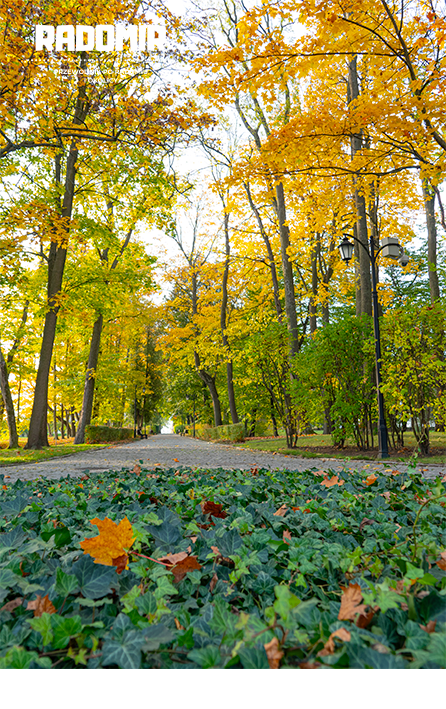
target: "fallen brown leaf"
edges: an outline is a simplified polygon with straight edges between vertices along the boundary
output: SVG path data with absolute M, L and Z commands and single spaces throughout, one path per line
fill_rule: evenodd
M 359 584 L 352 584 L 350 583 L 348 588 L 342 586 L 343 594 L 341 598 L 341 605 L 338 616 L 338 620 L 354 620 L 357 613 L 364 614 L 365 612 L 365 606 L 361 603 L 363 599 Z
M 289 544 L 290 543 L 292 538 L 289 530 L 284 530 L 283 533 L 283 542 L 287 544 Z
M 141 472 L 141 468 L 139 464 L 135 464 L 131 472 L 138 474 Z
M 174 583 L 178 583 L 183 580 L 186 574 L 194 570 L 200 570 L 202 567 L 195 556 L 188 556 L 176 564 L 169 570 L 173 573 L 174 577 Z
M 351 638 L 351 633 L 344 628 L 340 628 L 331 634 L 328 640 L 325 644 L 323 649 L 317 653 L 320 656 L 332 655 L 335 651 L 335 647 L 334 638 L 337 638 L 343 641 L 349 642 Z
M 173 566 L 188 557 L 188 556 L 187 552 L 178 552 L 180 553 L 173 554 L 169 554 L 157 560 L 161 563 L 166 564 Z
M 446 571 L 446 551 L 442 551 L 440 555 L 440 559 L 436 562 L 436 565 L 441 569 Z
M 180 623 L 176 617 L 174 619 L 175 625 L 178 630 L 185 630 L 185 627 Z
M 52 614 L 56 613 L 56 609 L 53 604 L 49 599 L 48 594 L 42 598 L 39 594 L 34 601 L 28 601 L 27 610 L 34 610 L 34 617 L 39 617 L 44 613 Z
M 302 669 L 317 669 L 321 667 L 321 663 L 315 662 L 316 663 L 303 662 L 299 664 L 299 668 Z
M 370 525 L 376 522 L 374 521 L 376 520 L 372 519 L 364 518 L 361 522 L 359 528 L 359 532 L 361 533 L 363 529 L 366 525 Z
M 274 516 L 281 516 L 283 517 L 288 509 L 287 505 L 285 504 L 283 504 L 274 514 Z
M 378 609 L 378 606 L 376 606 L 375 609 L 371 609 L 363 614 L 360 614 L 357 618 L 355 623 L 357 627 L 364 629 L 369 625 Z
M 224 519 L 227 517 L 227 513 L 223 509 L 223 505 L 221 504 L 215 503 L 211 501 L 203 501 L 201 504 L 201 508 L 204 515 L 208 514 L 214 517 Z
M 426 626 L 420 624 L 419 627 L 423 630 L 430 634 L 434 632 L 435 630 L 437 621 L 435 620 L 430 620 L 427 624 Z
M 112 565 L 116 567 L 117 574 L 121 574 L 123 570 L 125 570 L 126 567 L 128 562 L 128 556 L 125 552 L 124 554 L 112 559 Z
M 218 581 L 218 577 L 216 573 L 214 573 L 209 586 L 210 593 L 214 593 L 213 592 Z
M 0 612 L 4 611 L 9 612 L 11 612 L 21 605 L 23 601 L 23 597 L 18 597 L 8 602 L 2 607 L 0 608 Z
M 264 646 L 267 656 L 270 669 L 279 669 L 280 661 L 284 654 L 279 648 L 279 640 L 275 637 L 268 643 L 264 644 Z

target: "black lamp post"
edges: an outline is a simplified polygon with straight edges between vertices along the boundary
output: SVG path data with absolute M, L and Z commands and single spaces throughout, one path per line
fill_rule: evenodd
M 341 257 L 347 263 L 353 257 L 354 245 L 349 240 L 349 236 L 363 247 L 371 262 L 373 315 L 375 348 L 375 360 L 378 406 L 379 415 L 378 428 L 379 451 L 378 456 L 379 459 L 384 459 L 389 457 L 388 446 L 388 435 L 384 412 L 384 401 L 381 389 L 382 380 L 381 375 L 381 357 L 380 334 L 378 311 L 378 301 L 376 275 L 376 262 L 378 254 L 382 251 L 383 255 L 398 260 L 403 267 L 408 264 L 409 259 L 395 238 L 390 238 L 384 239 L 382 246 L 375 251 L 375 244 L 371 235 L 369 239 L 369 249 L 358 239 L 351 235 L 344 234 L 343 239 L 339 245 L 339 249 Z
M 136 394 L 137 390 L 137 386 L 135 383 L 134 398 L 134 438 L 136 438 L 137 424 L 137 398 Z
M 144 434 L 145 436 L 146 434 L 146 425 L 145 418 L 146 398 L 146 387 L 144 386 L 142 390 L 143 396 L 143 412 L 142 417 L 143 415 L 142 426 Z

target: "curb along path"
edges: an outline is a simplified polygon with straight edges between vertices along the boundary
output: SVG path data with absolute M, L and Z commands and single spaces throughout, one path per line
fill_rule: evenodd
M 164 468 L 181 467 L 203 468 L 248 469 L 256 466 L 260 468 L 300 471 L 312 469 L 338 471 L 343 469 L 363 471 L 366 473 L 389 470 L 407 471 L 407 463 L 382 463 L 378 461 L 341 461 L 337 459 L 308 459 L 259 451 L 253 451 L 171 434 L 160 434 L 145 440 L 132 441 L 131 443 L 94 451 L 77 453 L 63 458 L 31 464 L 1 466 L 0 471 L 10 483 L 20 479 L 26 481 L 42 476 L 55 479 L 69 475 L 75 477 L 82 475 L 87 471 L 96 472 L 111 470 L 132 469 L 135 464 L 141 461 L 144 468 L 152 468 L 158 465 Z M 446 465 L 424 465 L 422 461 L 417 466 L 417 471 L 429 479 L 446 473 Z

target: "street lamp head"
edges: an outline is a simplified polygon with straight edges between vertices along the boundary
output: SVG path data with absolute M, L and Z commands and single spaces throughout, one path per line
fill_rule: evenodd
M 343 235 L 343 239 L 338 247 L 342 260 L 348 263 L 351 258 L 352 258 L 354 250 L 354 246 L 349 240 L 347 235 Z
M 407 266 L 409 262 L 409 256 L 402 250 L 401 249 L 401 253 L 398 259 L 398 262 L 403 268 Z

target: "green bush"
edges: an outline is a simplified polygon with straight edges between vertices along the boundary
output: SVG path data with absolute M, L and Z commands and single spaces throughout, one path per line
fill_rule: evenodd
M 244 440 L 244 427 L 242 423 L 234 424 L 223 425 L 216 427 L 196 426 L 196 436 L 204 440 L 229 440 L 233 442 L 240 442 Z
M 115 428 L 104 426 L 99 426 L 87 425 L 85 429 L 85 442 L 90 444 L 108 442 L 120 440 L 133 439 L 133 429 L 127 428 Z

